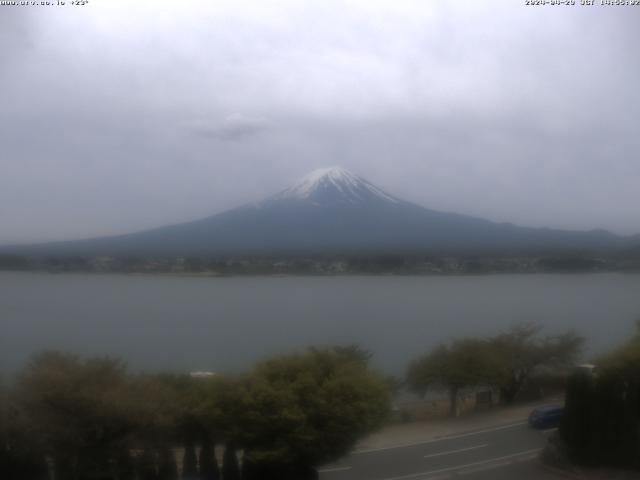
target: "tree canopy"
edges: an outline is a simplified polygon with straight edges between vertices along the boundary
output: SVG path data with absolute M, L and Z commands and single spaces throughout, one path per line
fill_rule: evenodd
M 49 476 L 45 458 L 51 459 L 56 480 L 101 479 L 173 480 L 179 477 L 215 480 L 221 473 L 231 480 L 240 476 L 239 451 L 244 450 L 242 464 L 243 480 L 276 478 L 280 480 L 315 478 L 315 466 L 336 459 L 349 452 L 359 438 L 380 425 L 389 408 L 389 392 L 387 382 L 368 368 L 369 352 L 354 346 L 315 349 L 265 360 L 243 376 L 231 377 L 194 378 L 188 375 L 164 374 L 130 374 L 121 360 L 99 357 L 84 359 L 68 353 L 46 352 L 34 356 L 10 389 L 0 389 L 0 476 L 9 480 L 47 480 Z M 217 463 L 214 448 L 216 443 L 226 445 L 222 470 Z M 181 473 L 178 469 L 174 451 L 180 445 L 184 452 Z
M 561 438 L 566 442 L 568 454 L 574 462 L 603 466 L 631 467 L 640 468 L 640 320 L 636 332 L 628 341 L 611 352 L 596 359 L 594 370 L 578 369 L 571 377 L 567 388 L 565 412 L 560 429 Z
M 455 415 L 457 411 L 458 392 L 463 388 L 481 385 L 494 385 L 499 383 L 504 375 L 504 368 L 498 353 L 487 340 L 471 338 L 453 340 L 450 344 L 442 344 L 429 353 L 415 360 L 408 369 L 407 380 L 410 387 L 418 393 L 424 394 L 428 388 L 439 387 L 445 388 L 449 391 L 451 415 Z
M 599 375 L 620 377 L 629 376 L 640 378 L 640 319 L 636 323 L 636 330 L 633 336 L 625 343 L 611 352 L 600 357 L 596 361 L 598 368 Z
M 562 368 L 570 366 L 576 361 L 584 343 L 584 339 L 571 330 L 559 335 L 540 337 L 541 327 L 533 323 L 520 323 L 515 325 L 507 331 L 491 339 L 492 344 L 500 358 L 504 373 L 500 386 L 501 398 L 508 403 L 513 402 L 536 369 L 543 367 L 556 368 Z
M 73 478 L 77 476 L 91 476 L 102 479 L 109 470 L 109 461 L 135 427 L 135 410 L 132 403 L 124 364 L 118 360 L 106 358 L 95 358 L 82 360 L 73 355 L 54 352 L 45 352 L 34 357 L 18 380 L 16 395 L 21 409 L 29 420 L 29 428 L 34 431 L 55 463 L 61 478 Z
M 279 356 L 258 364 L 237 389 L 241 413 L 238 418 L 239 432 L 237 440 L 244 449 L 247 460 L 255 464 L 294 467 L 308 467 L 335 460 L 349 452 L 359 438 L 380 426 L 389 409 L 389 398 L 388 389 L 383 379 L 369 370 L 361 355 L 353 355 L 353 350 L 330 349 L 312 349 L 303 353 Z
M 507 331 L 490 338 L 470 338 L 456 339 L 447 344 L 442 344 L 411 363 L 407 372 L 407 382 L 411 389 L 423 395 L 428 388 L 443 387 L 449 391 L 451 403 L 451 413 L 456 414 L 458 392 L 465 387 L 484 386 L 499 388 L 502 401 L 509 403 L 514 401 L 533 373 L 540 367 L 559 368 L 571 365 L 578 356 L 584 340 L 572 331 L 553 336 L 540 337 L 540 326 L 529 323 L 522 323 L 514 326 Z

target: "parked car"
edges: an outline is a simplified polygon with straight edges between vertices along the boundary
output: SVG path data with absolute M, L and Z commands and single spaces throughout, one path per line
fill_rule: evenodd
M 555 404 L 553 405 L 547 405 L 536 408 L 530 413 L 528 421 L 531 426 L 535 428 L 544 429 L 559 427 L 562 416 L 564 412 L 564 406 Z

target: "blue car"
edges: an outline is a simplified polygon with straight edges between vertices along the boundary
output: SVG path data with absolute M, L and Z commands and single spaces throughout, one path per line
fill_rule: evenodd
M 546 405 L 534 409 L 529 416 L 528 422 L 533 428 L 546 429 L 555 428 L 559 427 L 562 416 L 565 408 L 561 405 Z

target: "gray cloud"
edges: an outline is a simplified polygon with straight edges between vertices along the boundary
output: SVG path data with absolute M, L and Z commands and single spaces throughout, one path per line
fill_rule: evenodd
M 26 10 L 18 8 L 4 7 L 0 16 L 0 74 L 11 66 L 14 60 L 26 54 L 33 45 L 31 18 Z
M 235 113 L 225 118 L 222 122 L 212 124 L 206 124 L 202 123 L 192 128 L 194 134 L 204 137 L 217 139 L 225 141 L 239 141 L 258 134 L 268 129 L 270 125 L 265 118 L 248 117 L 238 113 Z
M 640 175 L 638 124 L 640 60 L 630 46 L 638 43 L 637 11 L 629 8 L 527 8 L 518 2 L 496 0 L 491 8 L 471 2 L 286 2 L 265 6 L 250 2 L 129 2 L 111 0 L 76 9 L 0 8 L 0 243 L 84 237 L 137 230 L 212 214 L 276 191 L 313 168 L 340 163 L 395 194 L 430 207 L 529 225 L 587 229 L 601 227 L 624 233 L 639 232 L 637 179 Z

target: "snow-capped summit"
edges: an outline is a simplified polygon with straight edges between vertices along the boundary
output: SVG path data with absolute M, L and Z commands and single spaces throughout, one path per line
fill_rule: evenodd
M 335 166 L 315 170 L 303 177 L 299 182 L 276 195 L 270 199 L 278 201 L 291 199 L 300 200 L 307 200 L 319 205 L 348 203 L 353 204 L 363 203 L 372 201 L 398 203 L 398 200 L 367 181 L 342 167 Z
M 577 249 L 610 249 L 630 245 L 632 241 L 606 232 L 578 232 L 520 227 L 508 224 L 499 224 L 477 218 L 431 210 L 392 196 L 360 177 L 340 167 L 331 167 L 313 171 L 289 188 L 260 202 L 249 204 L 199 220 L 121 236 L 0 249 L 1 253 L 22 254 L 108 256 L 188 256 L 201 257 L 227 255 L 280 255 L 389 253 L 396 254 L 425 252 L 436 253 L 520 252 Z

